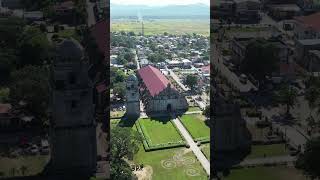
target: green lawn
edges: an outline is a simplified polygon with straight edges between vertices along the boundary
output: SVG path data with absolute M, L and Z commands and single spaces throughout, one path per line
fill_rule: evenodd
M 12 171 L 14 170 L 11 169 L 15 168 L 16 170 L 13 171 L 15 171 L 14 176 L 22 176 L 22 174 L 20 170 L 21 166 L 26 166 L 27 168 L 26 172 L 25 170 L 25 175 L 34 175 L 41 172 L 47 163 L 49 159 L 49 157 L 47 156 L 38 155 L 36 156 L 30 156 L 14 158 L 0 157 L 0 173 L 4 173 L 4 177 L 9 177 L 13 176 Z
M 170 121 L 169 119 L 156 119 L 158 120 L 152 119 L 139 119 L 139 122 L 143 131 L 145 137 L 150 139 L 151 143 L 154 144 L 159 144 L 171 142 L 177 142 L 182 140 L 181 136 Z
M 189 112 L 197 111 L 201 111 L 201 109 L 197 106 L 189 106 L 188 111 Z
M 188 149 L 184 148 L 178 148 L 146 152 L 144 150 L 142 146 L 138 153 L 134 157 L 134 162 L 138 164 L 143 164 L 145 168 L 147 166 L 151 166 L 152 170 L 152 180 L 171 180 L 175 179 L 188 180 L 207 180 L 207 175 L 198 161 L 191 151 L 185 152 Z M 182 160 L 185 159 L 185 161 Z M 193 171 L 195 172 L 190 172 Z
M 10 89 L 9 88 L 5 88 L 4 86 L 4 88 L 0 87 L 0 103 L 4 103 L 8 101 L 9 99 Z
M 112 119 L 110 120 L 111 128 L 112 128 L 117 126 L 120 121 L 120 119 Z
M 251 147 L 251 154 L 246 158 L 256 158 L 263 157 L 265 153 L 266 155 L 266 157 L 275 156 L 287 155 L 288 153 L 289 152 L 285 150 L 285 145 L 283 144 L 272 144 L 270 145 L 255 145 Z
M 148 20 L 144 21 L 144 33 L 145 35 L 149 35 L 164 34 L 162 33 L 167 32 L 170 34 L 175 34 L 179 35 L 186 34 L 191 34 L 195 33 L 206 36 L 209 36 L 210 28 L 210 23 L 209 19 L 207 20 L 187 20 L 173 19 L 162 19 L 160 20 Z M 124 21 L 117 20 L 111 22 L 111 32 L 115 32 L 124 31 L 128 32 L 131 31 L 135 32 L 135 34 L 139 34 L 141 31 L 141 23 L 136 21 L 132 21 L 128 20 Z
M 125 111 L 110 111 L 110 117 L 113 118 L 118 118 L 122 117 L 125 113 Z
M 201 149 L 204 154 L 205 154 L 206 158 L 210 161 L 210 144 L 204 144 L 206 145 L 202 145 Z
M 56 34 L 60 35 L 58 36 L 64 38 L 69 38 L 71 37 L 75 39 L 80 41 L 80 37 L 79 36 L 74 29 L 64 29 L 66 30 L 61 30 Z
M 278 166 L 276 167 L 259 167 L 251 168 L 237 169 L 231 170 L 231 172 L 229 176 L 225 178 L 221 178 L 224 180 L 287 180 L 285 179 L 292 180 L 307 180 L 302 174 L 301 172 L 297 170 L 293 167 Z
M 191 135 L 194 139 L 199 138 L 203 138 L 208 137 L 209 139 L 210 133 L 210 128 L 205 124 L 204 119 L 205 119 L 203 115 L 197 114 L 191 114 L 187 115 L 184 115 L 180 118 L 185 127 L 187 128 Z

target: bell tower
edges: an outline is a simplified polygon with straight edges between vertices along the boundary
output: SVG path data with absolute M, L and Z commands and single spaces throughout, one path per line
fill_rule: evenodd
M 129 76 L 126 82 L 126 99 L 127 101 L 126 114 L 128 118 L 135 118 L 140 116 L 140 103 L 139 99 L 138 80 L 136 76 L 132 74 L 132 75 Z
M 51 70 L 50 88 L 51 92 L 51 107 L 52 115 L 50 121 L 50 134 L 51 156 L 49 169 L 51 173 L 65 173 L 89 175 L 95 172 L 97 155 L 96 144 L 96 125 L 94 117 L 93 97 L 93 85 L 88 76 L 88 65 L 85 60 L 82 46 L 75 39 L 66 39 L 56 45 L 56 55 Z

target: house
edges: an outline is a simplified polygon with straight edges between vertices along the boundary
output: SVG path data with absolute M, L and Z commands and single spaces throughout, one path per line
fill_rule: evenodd
M 58 4 L 54 6 L 54 10 L 56 15 L 56 20 L 60 21 L 64 23 L 73 23 L 73 14 L 75 7 L 73 6 L 75 6 L 73 1 L 63 1 L 65 2 L 58 3 Z
M 12 117 L 11 112 L 12 108 L 11 104 L 0 104 L 0 127 L 9 127 L 11 122 Z
M 320 39 L 320 12 L 306 16 L 302 16 L 294 17 L 295 23 L 294 33 L 297 40 L 298 39 Z
M 261 5 L 260 1 L 258 0 L 233 0 L 234 2 L 234 21 L 238 23 L 258 23 L 260 20 L 261 19 L 259 13 Z
M 313 74 L 315 73 L 319 74 L 320 72 L 320 50 L 309 50 L 308 54 L 305 59 L 305 69 L 309 72 Z
M 269 15 L 275 19 L 278 20 L 283 20 L 292 19 L 292 17 L 297 16 L 301 14 L 301 9 L 295 4 L 273 4 L 268 6 L 269 11 Z
M 294 53 L 295 51 L 294 57 L 295 61 L 299 64 L 305 67 L 304 57 L 308 56 L 310 50 L 320 50 L 320 39 L 304 39 L 302 40 L 297 40 L 296 43 L 296 47 Z
M 308 14 L 313 13 L 320 10 L 320 1 L 316 0 L 297 0 L 297 3 L 302 10 L 303 10 L 304 14 Z
M 0 0 L 0 6 L 3 7 L 10 9 L 19 9 L 23 8 L 23 6 L 21 0 Z
M 29 22 L 40 21 L 42 21 L 44 18 L 43 12 L 41 11 L 26 11 L 28 12 L 24 12 L 23 17 L 23 18 Z

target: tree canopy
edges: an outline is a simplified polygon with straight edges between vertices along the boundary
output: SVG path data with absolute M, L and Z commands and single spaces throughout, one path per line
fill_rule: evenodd
M 318 137 L 319 138 L 312 139 L 307 142 L 305 146 L 305 151 L 299 155 L 298 159 L 296 162 L 296 167 L 303 170 L 305 174 L 306 174 L 312 177 L 312 179 L 319 178 L 320 178 L 320 165 L 319 167 L 320 159 L 320 155 L 319 157 L 320 151 L 320 138 Z
M 269 75 L 276 70 L 277 64 L 279 61 L 278 54 L 278 50 L 274 45 L 267 41 L 263 39 L 258 39 L 250 42 L 246 47 L 245 57 L 241 66 L 242 71 L 249 74 L 253 75 L 257 80 L 264 80 L 265 76 Z
M 197 83 L 198 79 L 198 77 L 194 75 L 187 75 L 185 82 L 187 86 L 191 88 L 193 90 Z

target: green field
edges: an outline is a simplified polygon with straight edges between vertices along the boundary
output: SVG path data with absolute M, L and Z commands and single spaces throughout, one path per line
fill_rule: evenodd
M 110 111 L 110 117 L 113 118 L 118 118 L 122 117 L 125 113 L 125 111 Z
M 138 153 L 134 157 L 134 162 L 138 164 L 142 164 L 146 167 L 151 167 L 151 173 L 152 180 L 171 180 L 175 179 L 192 180 L 206 180 L 208 179 L 206 174 L 202 167 L 195 157 L 191 151 L 185 148 L 178 148 L 162 150 L 157 151 L 145 152 L 142 146 Z
M 144 136 L 150 140 L 152 144 L 162 144 L 170 142 L 175 142 L 182 141 L 182 139 L 180 135 L 173 125 L 170 121 L 170 119 L 139 119 L 139 122 L 143 131 Z
M 210 144 L 204 144 L 206 145 L 202 145 L 201 149 L 204 154 L 205 154 L 206 158 L 210 161 Z
M 183 115 L 180 119 L 183 124 L 187 129 L 193 138 L 193 139 L 202 138 L 209 138 L 210 134 L 210 129 L 205 123 L 204 119 L 205 119 L 203 115 L 197 114 L 191 114 L 187 115 Z
M 225 180 L 287 180 L 285 179 L 294 180 L 307 180 L 302 174 L 302 173 L 294 168 L 295 167 L 275 166 L 277 167 L 262 167 L 248 168 L 231 170 L 231 172 L 229 176 L 221 179 Z
M 35 175 L 39 173 L 43 170 L 49 159 L 49 157 L 47 156 L 38 155 L 36 156 L 30 156 L 14 158 L 0 157 L 0 173 L 3 173 L 3 177 L 22 176 L 22 173 L 20 169 L 22 166 L 26 166 L 27 168 L 25 172 L 25 175 Z M 13 175 L 13 171 L 15 172 Z
M 188 111 L 189 112 L 197 111 L 201 111 L 201 109 L 197 106 L 189 106 Z
M 251 151 L 250 155 L 246 158 L 256 158 L 263 157 L 265 153 L 266 157 L 275 156 L 287 155 L 288 153 L 285 148 L 285 144 L 272 144 L 270 145 L 253 145 Z
M 210 21 L 208 20 L 191 20 L 169 19 L 162 19 L 160 20 L 148 20 L 144 21 L 144 34 L 147 35 L 153 35 L 162 34 L 166 32 L 170 34 L 175 34 L 179 35 L 186 34 L 191 34 L 195 33 L 206 36 L 209 36 L 210 30 Z M 121 21 L 119 20 L 117 21 L 112 21 L 111 24 L 111 32 L 116 32 L 123 31 L 128 32 L 132 31 L 136 33 L 137 34 L 141 33 L 141 30 L 142 26 L 140 22 L 129 20 L 125 21 Z

